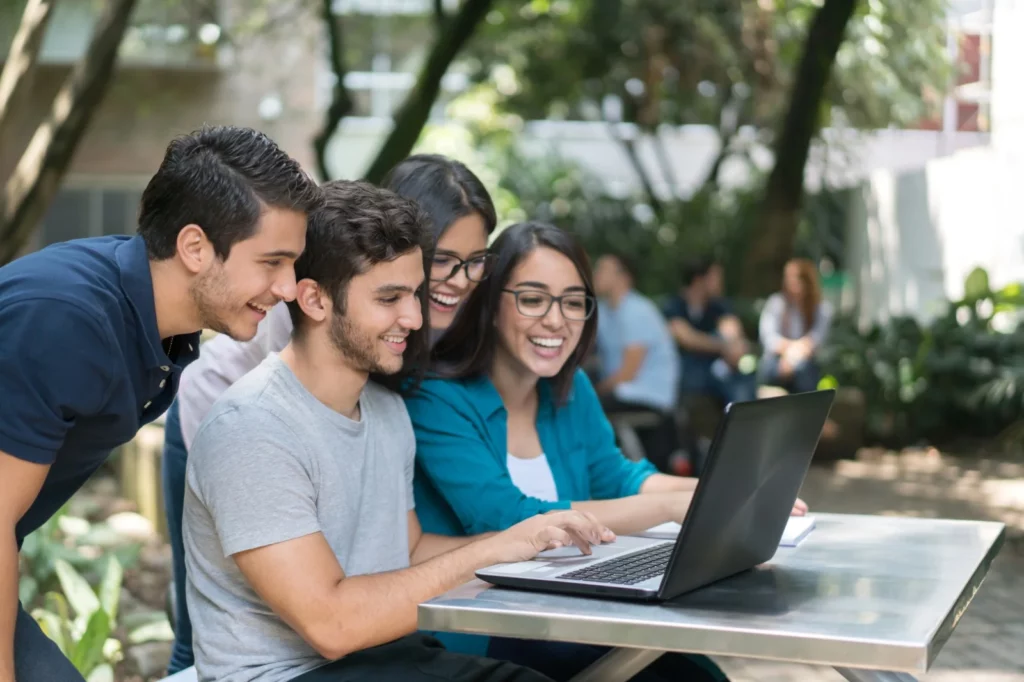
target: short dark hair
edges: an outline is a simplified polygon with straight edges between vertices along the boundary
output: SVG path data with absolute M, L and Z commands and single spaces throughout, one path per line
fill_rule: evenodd
M 629 257 L 617 252 L 607 252 L 602 254 L 599 258 L 610 258 L 614 260 L 621 271 L 625 273 L 630 279 L 635 284 L 637 269 L 633 260 Z
M 717 260 L 710 256 L 698 256 L 690 259 L 684 262 L 681 271 L 681 282 L 683 286 L 689 287 L 699 278 L 706 276 L 712 268 L 720 264 Z
M 138 231 L 145 242 L 149 258 L 162 261 L 174 255 L 179 231 L 188 224 L 201 226 L 221 260 L 227 258 L 233 245 L 250 237 L 255 233 L 260 216 L 266 206 L 308 213 L 320 202 L 320 191 L 316 184 L 301 168 L 299 164 L 263 133 L 249 128 L 220 126 L 207 127 L 176 138 L 168 145 L 163 161 L 142 194 Z
M 433 241 L 429 218 L 416 203 L 387 190 L 365 182 L 333 181 L 322 185 L 323 201 L 309 216 L 305 249 L 295 264 L 296 280 L 310 279 L 316 282 L 330 297 L 336 313 L 344 314 L 348 286 L 354 277 L 364 273 L 378 263 L 391 261 L 417 248 L 422 249 L 425 278 L 433 250 Z M 407 376 L 420 373 L 425 366 L 429 351 L 429 339 L 427 297 L 420 297 L 423 326 L 409 333 L 402 372 L 394 377 L 373 377 L 380 383 L 396 390 Z M 301 336 L 305 325 L 305 316 L 297 301 L 289 301 L 288 306 L 296 336 Z
M 438 376 L 449 378 L 466 378 L 484 375 L 490 370 L 498 343 L 496 321 L 498 310 L 514 269 L 533 251 L 540 247 L 550 248 L 566 256 L 575 266 L 583 280 L 587 295 L 594 296 L 592 271 L 586 252 L 574 235 L 553 225 L 540 222 L 526 222 L 507 227 L 490 246 L 497 260 L 491 275 L 476 287 L 446 333 L 437 341 L 432 352 L 433 370 Z M 593 345 L 598 323 L 597 310 L 585 322 L 578 346 L 553 380 L 553 392 L 558 404 L 565 404 L 572 387 L 575 373 Z
M 404 197 L 416 201 L 431 218 L 436 242 L 457 219 L 476 213 L 482 218 L 487 235 L 492 233 L 497 224 L 496 212 L 492 199 L 481 181 L 461 162 L 437 154 L 419 154 L 408 157 L 396 165 L 383 180 L 382 186 Z

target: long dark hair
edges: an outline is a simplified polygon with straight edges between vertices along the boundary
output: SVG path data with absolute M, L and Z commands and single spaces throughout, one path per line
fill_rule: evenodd
M 460 218 L 476 213 L 483 219 L 486 233 L 490 235 L 496 227 L 496 212 L 492 199 L 481 181 L 461 162 L 436 154 L 411 155 L 396 165 L 384 178 L 382 186 L 401 196 L 416 201 L 431 219 L 435 243 L 454 222 Z
M 503 294 L 516 267 L 534 250 L 541 247 L 550 248 L 564 255 L 574 264 L 582 279 L 588 295 L 594 296 L 592 272 L 588 256 L 579 242 L 572 234 L 550 224 L 539 222 L 526 222 L 507 227 L 490 246 L 496 260 L 492 273 L 472 292 L 446 333 L 437 342 L 432 350 L 433 375 L 445 378 L 464 378 L 480 376 L 490 372 L 498 343 L 498 331 L 495 322 Z M 597 310 L 585 323 L 577 347 L 552 382 L 557 404 L 564 404 L 570 393 L 575 373 L 593 344 L 597 327 Z

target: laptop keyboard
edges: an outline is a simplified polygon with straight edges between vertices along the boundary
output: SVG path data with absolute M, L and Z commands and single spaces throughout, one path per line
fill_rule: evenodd
M 675 543 L 670 542 L 654 546 L 648 549 L 589 566 L 558 576 L 558 580 L 564 579 L 627 585 L 633 585 L 663 574 L 666 570 Z

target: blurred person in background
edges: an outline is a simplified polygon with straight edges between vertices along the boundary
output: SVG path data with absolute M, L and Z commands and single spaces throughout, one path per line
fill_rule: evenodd
M 680 389 L 681 395 L 709 395 L 724 403 L 747 401 L 756 398 L 756 378 L 752 356 L 747 368 L 745 358 L 751 353 L 751 345 L 745 337 L 742 324 L 723 295 L 723 267 L 711 258 L 698 258 L 685 264 L 683 268 L 683 286 L 680 294 L 670 300 L 665 310 L 670 330 L 678 345 L 682 361 Z
M 833 309 L 830 303 L 823 299 L 817 269 L 812 261 L 798 258 L 790 260 L 785 266 L 781 291 L 771 295 L 766 302 L 759 319 L 759 336 L 764 350 L 759 367 L 760 382 L 764 384 L 777 386 L 796 393 L 816 390 L 821 377 L 817 354 L 827 339 L 833 316 Z
M 480 180 L 463 163 L 438 155 L 414 155 L 400 162 L 383 181 L 383 186 L 406 198 L 414 200 L 427 214 L 436 243 L 429 278 L 429 335 L 432 342 L 448 327 L 462 303 L 479 281 L 487 277 L 490 267 L 487 241 L 496 224 L 496 212 L 490 196 Z M 165 508 L 173 560 L 172 606 L 175 641 L 168 672 L 172 674 L 193 665 L 192 631 L 185 597 L 185 571 L 181 524 L 188 451 L 195 433 L 214 401 L 228 388 L 272 353 L 281 351 L 289 342 L 293 327 L 286 304 L 273 308 L 252 341 L 239 342 L 225 336 L 217 336 L 204 344 L 201 358 L 183 374 L 178 397 L 167 414 L 163 460 L 163 477 Z
M 636 427 L 637 435 L 649 460 L 662 472 L 669 472 L 669 459 L 679 446 L 674 412 L 679 386 L 679 358 L 665 320 L 654 303 L 634 289 L 635 272 L 622 255 L 606 254 L 597 259 L 594 270 L 594 290 L 599 299 L 596 349 L 600 364 L 599 380 L 595 387 L 606 413 L 611 417 L 617 413 L 651 413 L 657 421 L 656 425 Z

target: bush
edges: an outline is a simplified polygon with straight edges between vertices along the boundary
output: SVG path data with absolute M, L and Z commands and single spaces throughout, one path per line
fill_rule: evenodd
M 910 317 L 897 317 L 862 332 L 850 318 L 838 318 L 834 325 L 828 346 L 823 352 L 824 369 L 839 385 L 856 386 L 865 392 L 868 409 L 868 437 L 894 447 L 923 440 L 944 441 L 963 436 L 992 437 L 1024 418 L 1024 328 L 1020 319 L 1024 301 L 1020 284 L 991 291 L 985 271 L 978 269 L 969 276 L 964 299 L 950 303 L 946 313 L 925 326 Z

